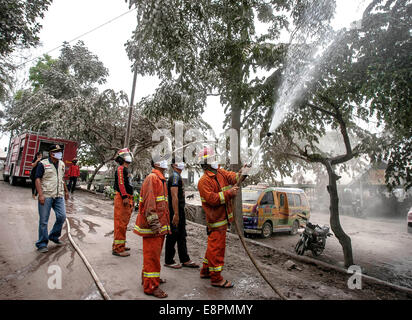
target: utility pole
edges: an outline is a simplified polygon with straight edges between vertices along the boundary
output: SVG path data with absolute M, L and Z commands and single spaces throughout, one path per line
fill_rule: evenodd
M 135 92 L 136 83 L 137 75 L 137 65 L 134 69 L 133 81 L 132 88 L 131 97 L 129 103 L 129 110 L 127 126 L 126 131 L 126 135 L 125 139 L 124 148 L 128 148 L 129 146 L 130 138 L 130 134 L 132 122 L 133 108 Z

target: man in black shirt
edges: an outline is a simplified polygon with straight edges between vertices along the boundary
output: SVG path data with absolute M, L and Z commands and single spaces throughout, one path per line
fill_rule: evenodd
M 42 159 L 42 154 L 41 152 L 37 152 L 34 157 L 31 166 L 32 164 L 32 169 L 30 174 L 30 178 L 32 183 L 32 196 L 34 200 L 36 200 L 37 190 L 36 191 L 35 181 L 35 177 L 37 169 L 38 164 Z
M 119 165 L 115 173 L 114 191 L 116 191 L 114 201 L 114 239 L 112 247 L 112 254 L 121 257 L 126 257 L 130 255 L 129 248 L 125 246 L 126 242 L 126 234 L 127 228 L 134 205 L 133 196 L 133 188 L 129 180 L 128 166 L 132 161 L 132 155 L 128 148 L 124 148 L 119 151 L 115 160 Z
M 186 221 L 184 209 L 185 207 L 185 197 L 184 186 L 181 174 L 185 166 L 183 162 L 179 163 L 175 163 L 175 159 L 173 159 L 172 164 L 173 173 L 169 177 L 167 186 L 168 188 L 168 200 L 172 233 L 166 236 L 165 257 L 165 266 L 177 269 L 184 267 L 198 268 L 200 266 L 191 261 L 187 251 L 186 238 Z M 177 243 L 179 259 L 182 264 L 177 264 L 174 260 L 176 243 Z

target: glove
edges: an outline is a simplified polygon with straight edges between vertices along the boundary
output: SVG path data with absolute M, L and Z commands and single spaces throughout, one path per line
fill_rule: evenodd
M 155 214 L 148 216 L 147 219 L 149 225 L 152 230 L 155 234 L 157 234 L 161 233 L 161 226 L 157 215 Z
M 234 198 L 237 194 L 239 192 L 239 188 L 236 184 L 235 186 L 229 189 L 231 199 L 232 198 Z

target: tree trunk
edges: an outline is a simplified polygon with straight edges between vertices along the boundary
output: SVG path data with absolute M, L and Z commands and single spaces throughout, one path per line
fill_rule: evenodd
M 231 170 L 237 172 L 241 168 L 240 145 L 240 138 L 241 116 L 241 105 L 236 103 L 237 104 L 232 104 L 232 112 L 231 116 L 232 128 L 236 130 L 238 136 L 237 155 L 237 163 L 231 165 Z M 239 227 L 239 231 L 243 237 L 243 223 L 242 202 L 242 198 L 241 185 L 239 185 L 239 192 L 233 201 L 233 213 Z M 231 232 L 236 234 L 236 228 L 232 223 L 231 228 Z
M 340 223 L 339 212 L 339 199 L 337 189 L 337 176 L 334 171 L 331 164 L 327 160 L 324 163 L 327 169 L 329 178 L 329 184 L 327 187 L 330 197 L 330 220 L 331 228 L 335 235 L 339 241 L 342 247 L 344 256 L 344 264 L 346 268 L 354 264 L 353 260 L 353 256 L 351 243 L 351 239 L 344 231 Z
M 104 166 L 106 162 L 104 162 L 100 164 L 95 170 L 92 175 L 89 179 L 88 183 L 87 184 L 87 190 L 90 190 L 92 183 L 96 175 L 100 169 Z

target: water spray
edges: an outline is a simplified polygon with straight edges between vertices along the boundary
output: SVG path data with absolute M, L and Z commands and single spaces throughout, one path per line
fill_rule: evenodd
M 252 166 L 254 160 L 260 151 L 262 147 L 268 140 L 273 134 L 272 132 L 267 132 L 269 133 L 266 133 L 265 137 L 259 146 L 257 150 L 250 160 L 247 166 L 250 167 Z

